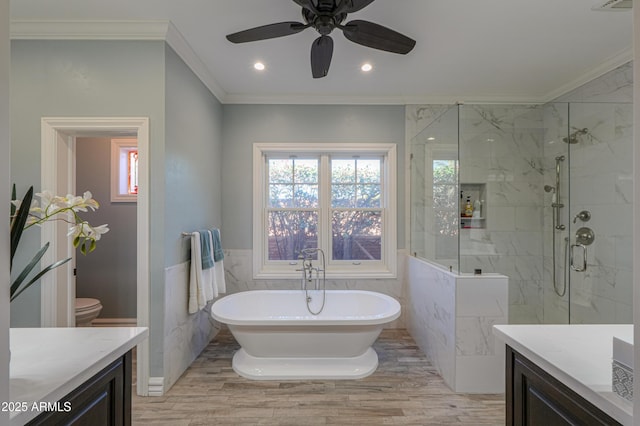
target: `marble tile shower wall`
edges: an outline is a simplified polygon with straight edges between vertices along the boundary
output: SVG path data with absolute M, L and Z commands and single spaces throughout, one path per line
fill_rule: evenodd
M 552 134 L 546 138 L 545 149 L 546 164 L 553 168 L 556 156 L 563 155 L 567 158 L 562 164 L 570 176 L 564 175 L 562 180 L 565 191 L 570 193 L 570 203 L 563 197 L 562 203 L 571 207 L 563 213 L 563 220 L 568 229 L 563 232 L 556 231 L 558 241 L 556 270 L 558 287 L 563 287 L 566 266 L 562 260 L 565 254 L 564 238 L 568 236 L 573 243 L 576 230 L 582 226 L 589 226 L 597 236 L 587 252 L 587 270 L 583 272 L 569 271 L 571 305 L 567 304 L 569 292 L 562 297 L 549 290 L 545 295 L 545 322 L 557 322 L 570 317 L 572 323 L 627 323 L 632 321 L 632 276 L 633 270 L 631 226 L 632 222 L 633 188 L 632 142 L 633 108 L 631 104 L 617 103 L 571 103 L 567 109 L 567 104 L 555 104 L 546 106 L 545 119 Z M 562 143 L 562 128 L 566 129 L 566 115 L 571 116 L 570 127 L 572 132 L 578 129 L 587 129 L 586 134 L 577 136 L 577 143 L 569 145 Z M 552 271 L 551 245 L 545 253 L 545 275 L 550 283 Z M 545 237 L 551 241 L 551 208 L 545 210 Z M 574 216 L 582 210 L 588 210 L 592 216 L 590 222 L 573 221 Z M 580 258 L 582 250 L 577 248 L 576 259 Z M 556 127 L 560 128 L 559 132 L 552 131 Z
M 544 184 L 556 188 L 556 157 L 564 156 L 565 160 L 561 162 L 560 195 L 559 199 L 552 193 L 543 193 L 543 229 L 544 251 L 543 255 L 544 275 L 544 290 L 543 323 L 568 323 L 568 307 L 569 296 L 568 285 L 568 265 L 565 265 L 565 239 L 568 235 L 569 230 L 562 231 L 554 229 L 554 211 L 551 206 L 555 198 L 559 204 L 569 206 L 569 165 L 568 147 L 563 141 L 567 134 L 569 115 L 568 103 L 553 103 L 543 106 L 544 138 Z M 569 228 L 569 217 L 568 208 L 563 208 L 560 212 L 560 223 Z M 554 262 L 554 234 L 555 236 L 555 265 Z M 554 282 L 554 267 L 555 269 L 555 285 Z
M 486 219 L 484 227 L 460 230 L 460 271 L 471 272 L 478 268 L 485 272 L 500 273 L 509 276 L 509 323 L 537 323 L 543 320 L 543 240 L 542 236 L 543 152 L 543 121 L 540 107 L 525 105 L 463 105 L 460 110 L 460 166 L 459 179 L 461 184 L 477 184 L 486 185 L 485 213 Z
M 579 142 L 570 147 L 570 171 L 571 211 L 570 218 L 582 210 L 590 210 L 592 217 L 587 224 L 596 234 L 596 238 L 588 251 L 587 262 L 588 266 L 585 272 L 571 272 L 571 323 L 632 323 L 632 278 L 633 266 L 631 230 L 633 219 L 633 139 L 632 135 L 633 119 L 632 104 L 589 104 L 571 104 L 571 128 L 586 128 L 588 133 L 578 138 Z M 582 223 L 578 220 L 571 230 L 572 235 Z
M 564 262 L 564 237 L 574 235 L 577 228 L 585 224 L 594 230 L 596 238 L 588 250 L 587 272 L 569 272 L 571 305 L 567 304 L 569 292 L 562 298 L 553 292 L 551 247 L 550 243 L 545 244 L 545 279 L 544 316 L 545 322 L 566 322 L 570 315 L 571 323 L 627 323 L 632 321 L 632 273 L 633 269 L 631 229 L 632 223 L 632 159 L 633 143 L 632 134 L 633 86 L 632 63 L 628 63 L 566 94 L 544 107 L 544 123 L 546 131 L 544 147 L 546 184 L 555 185 L 551 180 L 556 156 L 565 155 L 562 184 L 566 191 L 562 201 L 565 205 L 570 198 L 570 212 L 567 208 L 562 217 L 568 229 L 563 233 L 558 232 L 556 275 L 559 287 L 563 286 Z M 573 132 L 580 129 L 587 129 L 587 133 L 578 137 L 576 144 L 566 145 L 561 138 L 566 137 L 567 127 Z M 551 242 L 551 209 L 546 206 L 544 216 L 545 240 Z M 583 209 L 592 212 L 592 219 L 586 223 L 572 223 L 574 216 Z
M 509 316 L 512 323 L 563 323 L 569 320 L 568 293 L 562 298 L 553 291 L 552 259 L 553 241 L 551 195 L 543 190 L 544 185 L 555 186 L 555 158 L 560 155 L 567 156 L 562 165 L 562 203 L 572 207 L 562 210 L 562 222 L 569 228 L 574 215 L 584 208 L 595 214 L 589 224 L 596 232 L 596 241 L 588 251 L 588 270 L 584 273 L 570 272 L 572 301 L 571 322 L 631 322 L 632 241 L 628 236 L 631 224 L 632 178 L 632 63 L 628 63 L 574 90 L 543 106 L 523 105 L 464 105 L 460 107 L 460 150 L 460 183 L 485 183 L 487 197 L 485 201 L 486 225 L 483 229 L 460 229 L 460 271 L 471 272 L 476 268 L 509 276 L 510 304 Z M 430 253 L 430 242 L 436 239 L 426 212 L 433 209 L 429 196 L 429 171 L 424 163 L 412 163 L 411 175 L 417 170 L 421 177 L 412 178 L 411 185 L 423 185 L 416 190 L 411 189 L 411 247 Z M 407 105 L 407 143 L 418 141 L 450 105 Z M 557 285 L 562 289 L 564 266 L 564 238 L 578 228 L 574 227 L 556 235 Z M 561 141 L 570 130 L 589 129 L 585 142 L 569 146 Z M 425 193 L 424 200 L 412 195 Z

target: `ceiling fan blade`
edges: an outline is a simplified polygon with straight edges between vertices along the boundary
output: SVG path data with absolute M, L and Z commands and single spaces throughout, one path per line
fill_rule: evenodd
M 313 0 L 293 0 L 295 3 L 304 8 L 309 10 L 315 14 L 319 14 L 316 6 L 313 2 Z
M 353 42 L 372 48 L 400 54 L 407 54 L 412 50 L 416 43 L 416 41 L 404 35 L 383 26 L 368 21 L 358 20 L 348 22 L 345 26 L 340 26 L 346 38 Z
M 226 37 L 230 42 L 237 43 L 242 43 L 274 38 L 295 34 L 310 26 L 297 22 L 282 22 L 253 28 L 227 35 Z
M 364 8 L 376 0 L 343 0 L 338 6 L 335 13 L 337 14 L 342 13 L 353 13 L 358 11 Z
M 324 35 L 318 38 L 313 42 L 311 52 L 311 65 L 313 78 L 320 78 L 325 77 L 328 73 L 332 57 L 333 49 L 333 41 L 331 37 Z

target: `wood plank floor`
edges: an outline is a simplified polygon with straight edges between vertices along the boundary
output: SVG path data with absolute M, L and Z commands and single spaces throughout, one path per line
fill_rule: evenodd
M 473 395 L 455 394 L 447 387 L 410 336 L 405 330 L 384 330 L 374 346 L 379 358 L 380 365 L 375 373 L 366 378 L 358 380 L 252 381 L 239 376 L 231 369 L 231 358 L 239 346 L 226 328 L 214 339 L 165 396 L 149 398 L 133 396 L 133 425 L 148 425 L 194 426 L 199 425 L 288 425 L 295 426 L 320 425 L 504 425 L 505 408 L 503 395 Z

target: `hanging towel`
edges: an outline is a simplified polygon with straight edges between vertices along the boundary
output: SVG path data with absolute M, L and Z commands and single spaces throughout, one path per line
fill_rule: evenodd
M 192 314 L 202 309 L 206 306 L 207 301 L 214 299 L 213 285 L 214 275 L 214 271 L 211 267 L 203 270 L 202 255 L 201 236 L 200 232 L 193 232 L 191 236 L 191 255 L 190 270 L 188 312 Z M 205 237 L 211 241 L 209 235 L 208 231 L 204 232 Z
M 213 229 L 211 230 L 213 237 L 213 253 L 214 261 L 216 262 L 221 261 L 225 258 L 224 257 L 223 251 L 221 243 L 220 233 L 219 229 Z
M 200 236 L 201 256 L 202 270 L 208 269 L 214 266 L 214 258 L 212 254 L 213 247 L 211 238 L 208 230 L 200 230 L 198 232 Z
M 213 254 L 215 263 L 214 266 L 214 275 L 213 282 L 214 292 L 217 298 L 218 293 L 226 293 L 226 285 L 224 267 L 223 261 L 224 257 L 223 251 L 221 243 L 221 238 L 219 229 L 211 229 L 212 240 Z

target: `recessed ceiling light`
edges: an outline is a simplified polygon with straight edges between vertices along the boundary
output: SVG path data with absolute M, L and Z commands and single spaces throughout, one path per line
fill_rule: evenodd
M 257 62 L 254 64 L 254 68 L 259 71 L 261 71 L 265 69 L 265 65 L 261 62 Z
M 427 139 L 428 141 L 432 141 L 435 140 L 435 137 L 428 137 Z
M 370 63 L 366 63 L 361 66 L 361 70 L 364 72 L 368 72 L 372 70 L 373 67 L 372 66 Z

